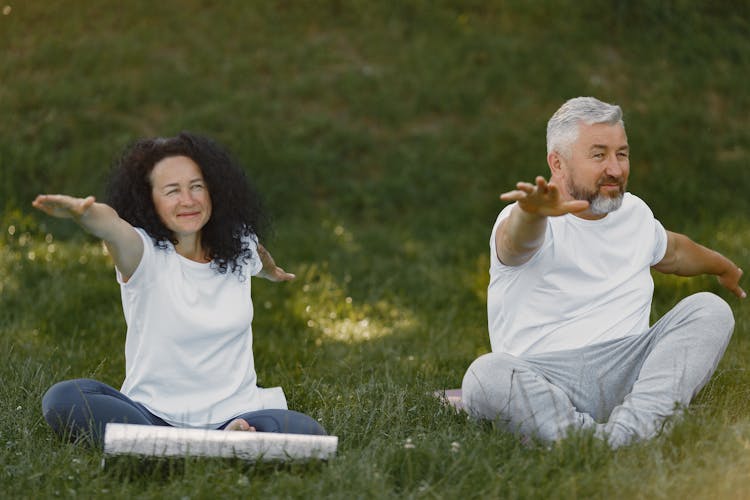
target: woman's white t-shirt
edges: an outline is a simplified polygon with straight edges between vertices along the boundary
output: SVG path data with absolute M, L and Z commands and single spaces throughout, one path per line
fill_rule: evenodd
M 153 239 L 142 229 L 136 228 L 144 244 L 143 256 L 136 270 L 126 283 L 117 270 L 127 328 L 125 351 L 127 373 L 120 391 L 171 425 L 182 427 L 215 428 L 241 413 L 267 408 L 287 408 L 282 388 L 261 389 L 257 387 L 252 348 L 253 337 L 252 332 L 253 306 L 251 298 L 250 276 L 260 272 L 262 265 L 257 255 L 256 240 L 248 239 L 254 256 L 243 268 L 243 278 L 232 272 L 220 274 L 211 265 L 194 262 L 179 255 L 169 242 L 165 250 L 154 246 Z
M 514 204 L 509 205 L 499 214 L 490 238 L 491 260 L 488 294 L 488 323 L 492 351 L 509 353 L 515 356 L 576 348 L 591 344 L 642 333 L 648 329 L 653 289 L 650 267 L 658 263 L 665 254 L 667 242 L 666 231 L 643 201 L 629 193 L 625 193 L 621 208 L 598 220 L 586 220 L 571 214 L 548 218 L 544 243 L 532 259 L 520 266 L 506 266 L 498 258 L 495 248 L 495 236 L 499 223 L 509 216 Z

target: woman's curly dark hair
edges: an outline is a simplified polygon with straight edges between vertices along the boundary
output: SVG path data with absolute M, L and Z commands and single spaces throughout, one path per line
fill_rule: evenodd
M 183 131 L 177 137 L 140 139 L 127 148 L 113 167 L 107 187 L 107 200 L 120 217 L 135 227 L 143 228 L 155 241 L 155 246 L 166 249 L 167 241 L 177 244 L 176 236 L 163 223 L 157 213 L 153 202 L 150 175 L 154 165 L 166 157 L 183 156 L 191 158 L 201 169 L 212 202 L 212 215 L 201 231 L 201 238 L 217 271 L 224 274 L 229 270 L 241 276 L 243 267 L 252 256 L 252 251 L 243 239 L 255 234 L 259 241 L 269 228 L 269 220 L 259 196 L 250 184 L 242 168 L 232 159 L 227 151 L 209 138 Z

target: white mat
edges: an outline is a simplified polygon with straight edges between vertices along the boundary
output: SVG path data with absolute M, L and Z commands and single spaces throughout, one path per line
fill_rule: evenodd
M 306 459 L 329 459 L 335 456 L 339 437 L 331 436 L 212 430 L 112 423 L 106 425 L 104 440 L 104 454 L 109 455 L 127 454 L 146 456 L 171 457 L 181 456 L 232 457 L 255 461 L 293 460 Z
M 459 411 L 463 410 L 462 393 L 462 389 L 446 389 L 433 392 L 433 395 L 439 399 L 444 404 L 452 407 Z

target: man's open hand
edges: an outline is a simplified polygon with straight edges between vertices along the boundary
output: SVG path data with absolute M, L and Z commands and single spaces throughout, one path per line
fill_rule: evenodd
M 525 212 L 542 216 L 558 216 L 582 211 L 587 209 L 589 205 L 588 201 L 580 200 L 564 201 L 561 197 L 558 188 L 553 184 L 548 182 L 541 176 L 537 176 L 534 184 L 523 182 L 518 182 L 515 190 L 501 194 L 500 199 L 504 201 L 517 201 L 520 208 Z

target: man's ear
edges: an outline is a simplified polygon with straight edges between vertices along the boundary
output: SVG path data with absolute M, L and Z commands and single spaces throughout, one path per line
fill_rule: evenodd
M 560 154 L 555 151 L 551 151 L 547 156 L 547 162 L 552 176 L 559 176 L 562 168 Z

